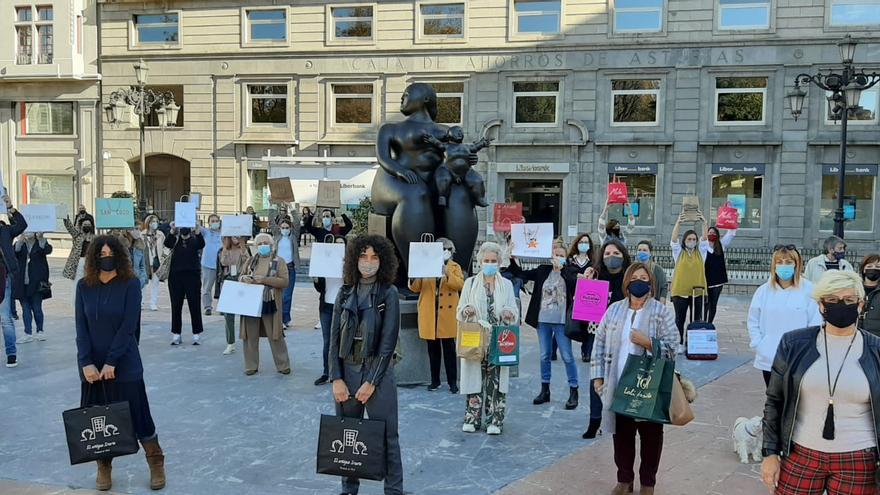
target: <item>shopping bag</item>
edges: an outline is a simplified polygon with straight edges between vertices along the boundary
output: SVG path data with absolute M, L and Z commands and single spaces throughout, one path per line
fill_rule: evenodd
M 309 266 L 309 277 L 316 278 L 322 277 L 327 278 L 343 278 L 343 265 L 345 253 L 345 245 L 333 243 L 312 243 L 312 253 Z
M 520 331 L 519 326 L 513 325 L 502 325 L 493 327 L 488 349 L 489 363 L 494 366 L 515 366 L 519 364 L 519 353 Z
M 138 453 L 139 447 L 134 429 L 128 402 L 116 402 L 103 405 L 97 405 L 73 409 L 65 411 L 62 414 L 71 465 L 73 465 Z
M 659 340 L 652 338 L 653 346 L 652 355 L 629 355 L 613 396 L 611 411 L 634 419 L 666 424 L 671 423 L 670 410 L 674 370 L 674 361 L 665 358 L 660 355 L 661 346 Z
M 218 303 L 217 310 L 220 313 L 254 317 L 259 317 L 263 315 L 264 301 L 264 292 L 265 286 L 260 284 L 247 284 L 240 282 L 229 280 L 223 283 Z M 270 302 L 274 303 L 274 299 Z
M 408 270 L 407 275 L 409 279 L 426 278 L 439 278 L 443 276 L 444 269 L 443 248 L 443 242 L 433 242 L 433 237 L 423 237 L 423 242 L 410 242 L 407 268 Z
M 366 420 L 362 418 L 352 418 L 339 416 L 321 415 L 317 451 L 317 473 L 370 480 L 384 480 L 386 463 L 385 422 L 376 420 Z
M 674 373 L 673 384 L 669 414 L 671 424 L 675 426 L 683 426 L 692 421 L 695 417 L 693 412 L 684 392 L 680 377 L 678 373 Z
M 494 203 L 493 225 L 493 229 L 498 232 L 508 232 L 511 230 L 510 225 L 514 223 L 524 223 L 523 210 L 523 205 L 520 201 L 516 203 Z
M 716 223 L 716 227 L 720 229 L 738 229 L 739 225 L 739 211 L 732 206 L 730 202 L 726 202 L 725 204 L 718 208 Z
M 628 189 L 626 183 L 622 182 L 615 178 L 613 181 L 608 184 L 607 191 L 607 204 L 624 204 L 628 203 Z
M 681 216 L 683 222 L 695 222 L 700 220 L 701 210 L 698 196 L 684 196 L 682 199 Z
M 576 283 L 576 289 L 574 297 L 571 318 L 575 320 L 597 322 L 601 321 L 608 307 L 609 291 L 609 282 L 601 280 L 582 279 L 578 279 Z
M 378 235 L 382 237 L 387 237 L 387 217 L 382 215 L 378 215 L 373 213 L 368 213 L 368 235 Z
M 476 361 L 482 361 L 486 354 L 487 339 L 484 334 L 484 328 L 482 324 L 477 322 L 462 322 L 458 322 L 456 343 L 457 345 L 457 354 L 461 359 Z

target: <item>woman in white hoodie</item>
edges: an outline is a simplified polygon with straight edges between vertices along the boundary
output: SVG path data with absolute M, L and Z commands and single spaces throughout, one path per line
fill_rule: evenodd
M 802 328 L 821 325 L 823 321 L 818 305 L 811 296 L 812 284 L 801 276 L 803 261 L 796 247 L 792 245 L 777 245 L 773 251 L 770 280 L 759 287 L 754 294 L 750 305 L 747 325 L 750 337 L 750 346 L 756 353 L 754 367 L 762 370 L 765 384 L 769 383 L 771 367 L 781 338 L 785 333 Z

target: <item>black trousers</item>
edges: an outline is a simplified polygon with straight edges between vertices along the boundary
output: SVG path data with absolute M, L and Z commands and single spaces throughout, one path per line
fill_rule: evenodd
M 693 297 L 672 296 L 672 301 L 675 313 L 675 322 L 681 338 L 681 342 L 684 343 L 684 329 L 688 311 L 691 310 L 691 320 L 698 320 L 702 318 L 702 311 L 703 301 L 702 297 L 697 297 L 693 304 L 693 310 L 690 309 L 692 305 Z
M 200 271 L 189 271 L 185 272 L 174 272 L 169 275 L 168 284 L 172 314 L 172 326 L 171 330 L 173 334 L 182 334 L 182 313 L 184 300 L 187 300 L 193 334 L 199 334 L 203 332 L 203 326 L 201 312 L 201 282 Z
M 432 385 L 440 384 L 441 353 L 446 372 L 447 383 L 451 388 L 457 384 L 457 359 L 454 338 L 442 338 L 444 339 L 426 340 L 430 364 L 431 378 Z
M 724 286 L 722 284 L 721 286 L 713 287 L 708 288 L 707 305 L 707 321 L 710 323 L 714 323 L 714 319 L 716 315 L 718 302 L 722 293 L 723 293 Z
M 656 485 L 656 477 L 662 452 L 663 438 L 663 424 L 641 421 L 635 421 L 628 417 L 616 414 L 616 431 L 613 436 L 614 458 L 617 469 L 617 480 L 621 483 L 632 483 L 635 477 L 634 468 L 636 453 L 636 432 L 640 440 L 640 458 L 641 462 L 639 467 L 640 485 L 646 487 L 652 487 Z

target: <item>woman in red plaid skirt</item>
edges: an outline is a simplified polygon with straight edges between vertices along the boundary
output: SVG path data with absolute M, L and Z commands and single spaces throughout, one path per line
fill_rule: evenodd
M 876 413 L 880 411 L 880 338 L 858 330 L 856 324 L 863 305 L 864 293 L 861 280 L 855 273 L 832 270 L 825 273 L 814 288 L 813 295 L 822 313 L 824 324 L 787 333 L 779 345 L 772 368 L 764 412 L 762 477 L 770 492 L 780 495 L 878 495 L 878 426 Z

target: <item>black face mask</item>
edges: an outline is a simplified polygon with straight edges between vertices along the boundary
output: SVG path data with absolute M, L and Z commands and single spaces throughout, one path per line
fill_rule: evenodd
M 843 301 L 835 304 L 824 304 L 824 317 L 825 321 L 839 328 L 845 328 L 851 326 L 858 320 L 859 314 L 858 303 L 854 304 L 847 304 Z
M 81 230 L 85 233 L 92 233 L 94 229 L 90 226 L 83 226 Z
M 870 281 L 874 282 L 880 280 L 880 269 L 867 269 L 864 273 L 865 278 Z
M 99 260 L 99 267 L 101 271 L 106 272 L 111 272 L 116 270 L 116 261 L 115 257 L 111 256 L 107 257 L 101 257 Z
M 641 298 L 648 294 L 651 290 L 651 284 L 648 282 L 640 280 L 637 280 L 630 283 L 628 287 L 628 290 L 631 295 L 637 298 Z
M 188 237 L 190 234 L 191 236 L 191 229 L 189 228 L 181 228 L 180 231 L 181 236 L 184 237 Z

